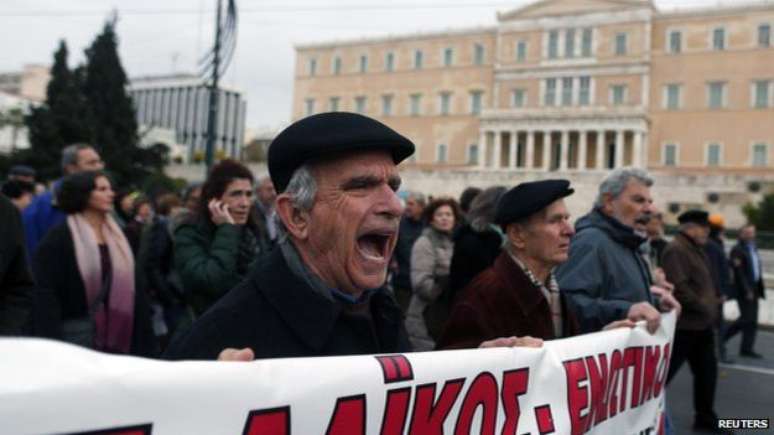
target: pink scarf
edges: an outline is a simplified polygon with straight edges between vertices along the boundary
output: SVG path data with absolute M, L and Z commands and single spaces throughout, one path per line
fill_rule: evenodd
M 95 349 L 117 353 L 128 353 L 131 346 L 134 318 L 135 287 L 134 264 L 133 254 L 123 233 L 111 216 L 107 214 L 102 231 L 108 250 L 112 267 L 112 279 L 106 307 L 103 302 L 98 306 L 94 316 L 95 324 Z M 73 240 L 78 268 L 85 287 L 88 307 L 92 306 L 99 295 L 102 283 L 102 275 L 100 253 L 95 231 L 81 213 L 68 216 L 67 221 Z

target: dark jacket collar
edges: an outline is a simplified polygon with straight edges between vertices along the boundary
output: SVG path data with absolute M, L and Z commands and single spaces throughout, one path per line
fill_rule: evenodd
M 523 270 L 514 261 L 506 250 L 503 250 L 496 260 L 493 266 L 497 274 L 504 278 L 505 285 L 509 286 L 509 290 L 515 299 L 517 299 L 523 314 L 527 315 L 536 310 L 543 301 L 545 301 L 545 297 L 539 287 L 535 286 Z
M 580 218 L 576 224 L 577 233 L 589 228 L 597 228 L 605 232 L 615 241 L 622 244 L 630 249 L 635 250 L 647 240 L 647 239 L 637 234 L 632 227 L 626 225 L 614 218 L 606 215 L 597 206 L 588 214 Z
M 675 240 L 679 243 L 693 250 L 701 253 L 704 252 L 702 246 L 697 243 L 689 236 L 682 232 L 675 235 Z

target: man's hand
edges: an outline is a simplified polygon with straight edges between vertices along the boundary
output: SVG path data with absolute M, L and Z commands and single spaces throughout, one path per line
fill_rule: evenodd
M 627 319 L 636 322 L 642 320 L 646 320 L 646 328 L 652 335 L 659 328 L 661 315 L 649 302 L 640 302 L 631 306 L 627 314 Z
M 479 348 L 511 347 L 517 347 L 540 348 L 543 344 L 543 340 L 539 338 L 534 338 L 530 336 L 520 337 L 511 336 L 513 337 L 503 337 L 491 340 L 485 341 L 480 344 Z
M 667 290 L 660 287 L 653 286 L 651 289 L 651 293 L 658 296 L 660 299 L 660 305 L 659 307 L 662 312 L 666 312 L 674 310 L 679 318 L 682 309 L 681 305 L 673 295 L 670 291 Z
M 253 351 L 249 348 L 238 349 L 230 348 L 225 348 L 219 355 L 217 361 L 242 362 L 249 362 L 255 359 Z
M 622 319 L 624 320 L 619 320 L 611 322 L 603 328 L 603 331 L 607 331 L 619 328 L 632 328 L 636 326 L 636 322 L 629 319 Z

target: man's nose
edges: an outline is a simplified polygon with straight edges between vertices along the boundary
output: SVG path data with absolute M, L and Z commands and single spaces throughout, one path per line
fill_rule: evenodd
M 378 206 L 377 213 L 385 215 L 393 218 L 397 218 L 401 216 L 403 212 L 403 207 L 400 200 L 395 191 L 386 184 L 379 192 Z

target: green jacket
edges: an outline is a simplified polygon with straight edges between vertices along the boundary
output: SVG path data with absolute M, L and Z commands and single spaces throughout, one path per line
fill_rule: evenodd
M 202 222 L 186 222 L 177 227 L 174 234 L 175 245 L 174 262 L 184 288 L 197 315 L 201 314 L 244 278 L 249 267 L 243 266 L 252 262 L 257 256 L 257 252 L 240 254 L 240 244 L 248 232 L 242 227 L 231 224 L 214 225 Z M 239 259 L 240 255 L 253 257 Z

